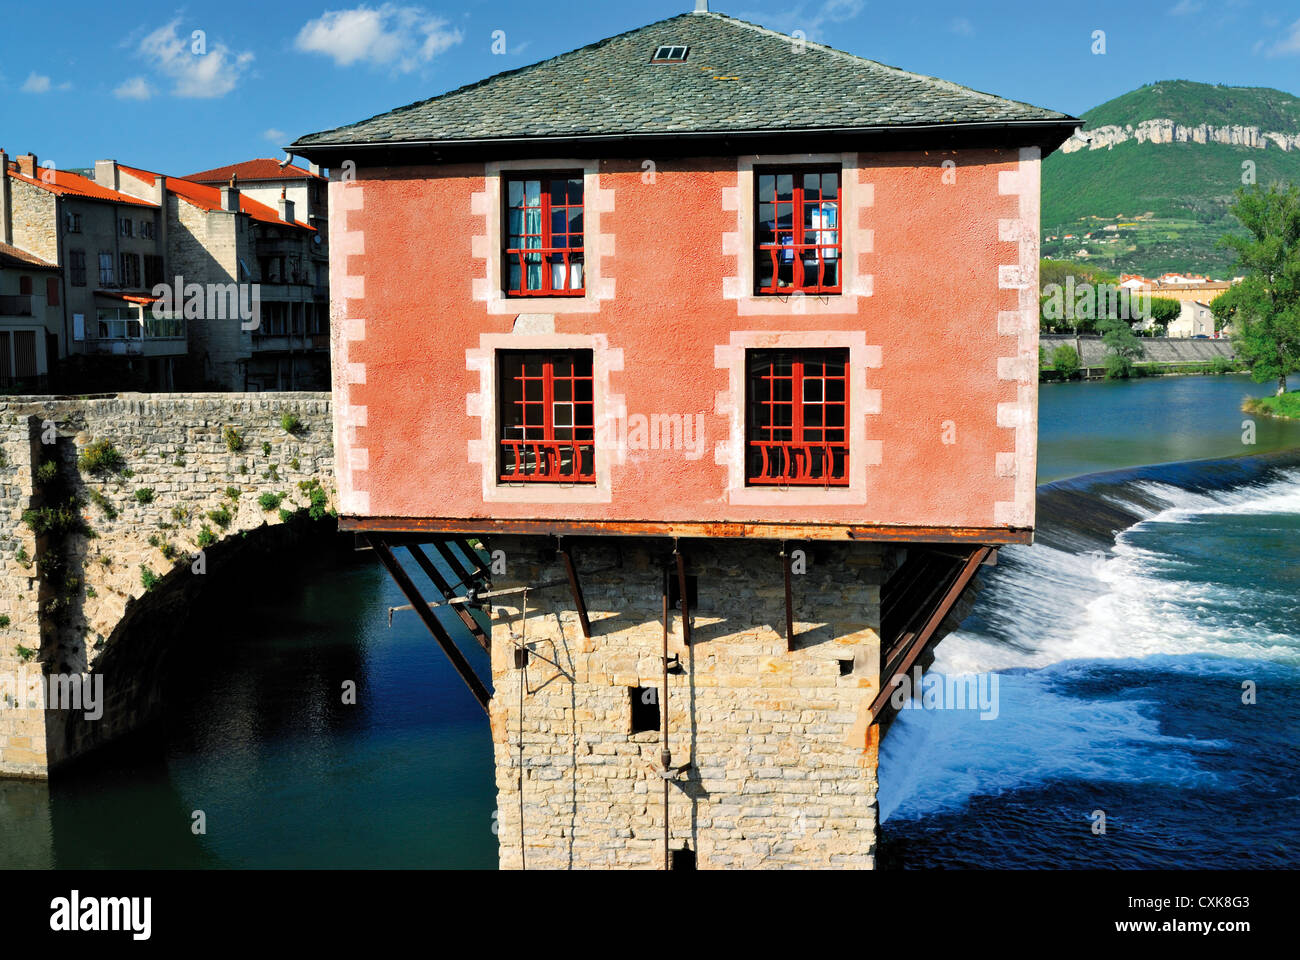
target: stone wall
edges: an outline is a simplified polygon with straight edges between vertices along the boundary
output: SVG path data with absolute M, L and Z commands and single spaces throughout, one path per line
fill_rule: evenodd
M 330 396 L 323 393 L 124 395 L 100 399 L 11 398 L 0 406 L 0 618 L 0 677 L 32 672 L 78 675 L 96 672 L 143 604 L 155 602 L 197 579 L 196 558 L 218 548 L 223 539 L 279 523 L 310 506 L 313 483 L 324 491 L 323 509 L 333 508 L 334 491 Z M 73 727 L 66 712 L 0 708 L 0 775 L 42 776 L 53 766 L 123 730 Z M 63 503 L 71 495 L 86 529 L 66 536 L 36 536 L 23 511 Z M 93 474 L 78 467 L 80 454 L 97 441 L 108 441 L 123 457 L 122 469 Z M 144 688 L 140 676 L 104 676 L 107 699 L 134 696 Z M 290 434 L 280 423 L 286 412 L 299 418 L 301 430 Z M 263 493 L 285 498 L 267 510 L 258 501 Z M 53 463 L 53 478 L 37 480 L 41 463 Z M 243 448 L 233 451 L 224 432 L 234 429 Z
M 868 706 L 880 688 L 879 587 L 897 557 L 893 548 L 869 544 L 806 544 L 806 572 L 793 576 L 796 641 L 790 652 L 784 638 L 784 591 L 777 543 L 691 540 L 686 568 L 699 584 L 692 645 L 683 645 L 680 616 L 673 616 L 668 649 L 681 668 L 669 674 L 668 711 L 672 766 L 691 765 L 669 788 L 670 847 L 694 851 L 698 869 L 874 865 L 877 831 L 877 728 L 868 725 Z M 576 554 L 593 634 L 584 641 L 568 587 L 529 591 L 525 619 L 521 595 L 493 598 L 491 721 L 497 773 L 500 862 L 503 868 L 521 867 L 519 774 L 522 723 L 524 855 L 527 867 L 662 867 L 664 823 L 659 731 L 631 732 L 633 698 L 648 687 L 657 703 L 662 679 L 662 572 L 672 547 L 667 541 L 606 540 Z M 503 551 L 507 575 L 493 575 L 494 591 L 564 579 L 563 568 L 538 540 L 491 538 L 489 549 Z M 517 641 L 535 651 L 524 671 L 514 666 Z M 520 711 L 520 674 L 526 686 Z
M 13 244 L 50 263 L 59 263 L 57 206 L 55 194 L 41 188 L 10 177 Z

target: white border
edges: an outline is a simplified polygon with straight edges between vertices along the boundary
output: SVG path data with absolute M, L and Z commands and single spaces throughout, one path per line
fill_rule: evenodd
M 491 162 L 484 165 L 485 190 L 471 195 L 471 213 L 484 219 L 483 232 L 472 237 L 472 258 L 484 262 L 483 274 L 472 279 L 472 300 L 485 303 L 488 314 L 517 314 L 523 311 L 542 313 L 598 313 L 603 300 L 614 299 L 615 287 L 613 278 L 604 276 L 604 259 L 614 256 L 614 237 L 601 232 L 601 215 L 614 210 L 614 190 L 599 189 L 600 161 L 546 159 Z M 580 170 L 584 172 L 584 295 L 580 297 L 506 297 L 501 287 L 503 274 L 502 251 L 502 172 Z
M 860 256 L 874 252 L 874 231 L 862 226 L 866 211 L 874 205 L 874 184 L 860 180 L 863 173 L 857 153 L 842 153 L 742 156 L 737 159 L 737 187 L 722 189 L 722 210 L 736 213 L 737 229 L 722 235 L 722 255 L 736 259 L 736 274 L 723 279 L 723 299 L 736 302 L 737 315 L 814 316 L 857 314 L 860 299 L 872 296 L 873 275 L 861 272 Z M 842 186 L 841 209 L 842 268 L 845 272 L 840 295 L 797 294 L 785 296 L 754 296 L 754 168 L 796 164 L 840 165 Z
M 729 388 L 716 394 L 715 412 L 728 418 L 728 438 L 715 444 L 715 462 L 727 468 L 727 503 L 746 506 L 811 506 L 858 505 L 867 503 L 867 468 L 882 466 L 883 441 L 867 437 L 867 417 L 882 413 L 882 390 L 868 387 L 869 370 L 882 367 L 882 347 L 867 345 L 864 331 L 820 331 L 798 332 L 732 331 L 728 345 L 715 345 L 715 367 L 728 370 Z M 746 350 L 760 348 L 807 349 L 849 348 L 849 405 L 850 483 L 848 487 L 789 486 L 746 486 L 745 468 Z

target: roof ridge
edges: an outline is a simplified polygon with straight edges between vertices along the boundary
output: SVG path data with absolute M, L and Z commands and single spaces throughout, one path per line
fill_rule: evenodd
M 805 38 L 804 43 L 836 57 L 910 79 L 928 82 L 949 90 L 980 97 L 1000 103 L 1014 103 L 1032 107 L 1034 105 L 981 91 L 941 78 L 906 70 Z M 715 11 L 701 11 L 698 15 L 726 21 L 787 42 L 795 38 L 755 23 Z

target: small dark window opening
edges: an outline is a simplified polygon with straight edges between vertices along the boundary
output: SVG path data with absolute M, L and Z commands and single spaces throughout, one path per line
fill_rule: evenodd
M 688 606 L 692 612 L 698 607 L 698 575 L 687 574 L 685 578 Z M 671 567 L 668 572 L 669 588 L 669 606 L 676 607 L 680 605 L 680 594 L 679 581 L 675 567 Z
M 629 689 L 631 705 L 631 726 L 630 733 L 657 732 L 660 728 L 660 717 L 658 697 L 658 689 L 654 687 L 634 687 Z
M 662 45 L 657 48 L 652 58 L 652 63 L 682 63 L 688 58 L 689 47 L 684 45 Z
M 518 646 L 514 647 L 514 665 L 515 669 L 523 669 L 528 665 L 529 657 L 529 652 L 527 648 Z
M 839 676 L 848 676 L 852 674 L 854 669 L 854 659 L 842 659 L 838 661 L 839 665 Z
M 688 847 L 684 847 L 680 849 L 671 850 L 670 863 L 671 870 L 696 870 L 696 853 Z

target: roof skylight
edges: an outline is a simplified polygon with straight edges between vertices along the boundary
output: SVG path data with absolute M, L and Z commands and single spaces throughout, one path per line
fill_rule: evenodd
M 652 63 L 676 63 L 685 62 L 690 47 L 684 45 L 662 45 L 657 48 L 652 58 Z

